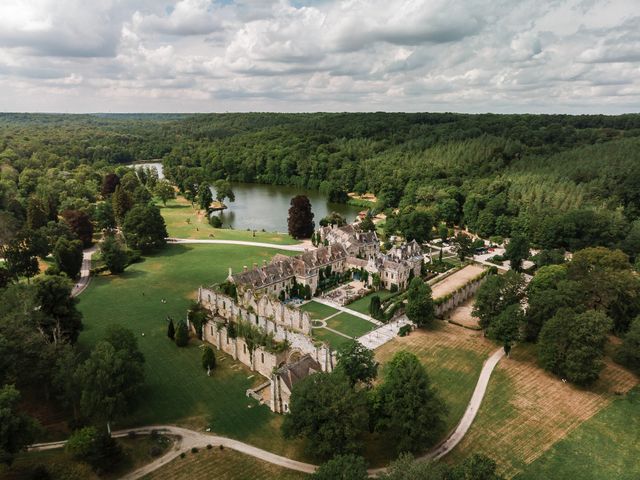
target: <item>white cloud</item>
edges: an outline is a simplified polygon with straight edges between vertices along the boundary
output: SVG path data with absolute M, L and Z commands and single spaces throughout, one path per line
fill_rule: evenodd
M 640 15 L 635 0 L 492 0 L 406 0 L 398 3 L 385 0 L 235 0 L 101 0 L 95 3 L 78 0 L 1 0 L 0 15 L 0 110 L 120 111 L 329 110 L 397 110 L 622 112 L 640 109 Z

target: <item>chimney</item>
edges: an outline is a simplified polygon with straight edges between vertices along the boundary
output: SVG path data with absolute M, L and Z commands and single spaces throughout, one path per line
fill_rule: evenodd
M 243 271 L 246 272 L 248 271 L 248 269 L 246 265 L 244 266 L 243 267 Z

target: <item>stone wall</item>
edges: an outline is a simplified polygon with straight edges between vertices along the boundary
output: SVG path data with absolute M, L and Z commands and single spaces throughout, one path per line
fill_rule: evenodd
M 445 316 L 449 312 L 466 301 L 473 296 L 486 277 L 484 274 L 482 277 L 471 281 L 455 292 L 447 299 L 438 304 L 435 305 L 435 310 L 436 316 L 441 317 Z
M 198 301 L 215 315 L 228 320 L 245 320 L 262 328 L 269 332 L 277 333 L 279 326 L 306 334 L 311 335 L 312 324 L 310 315 L 306 312 L 287 305 L 267 295 L 255 295 L 249 290 L 239 298 L 240 304 L 236 303 L 234 299 L 229 296 L 211 289 L 201 287 L 198 291 Z

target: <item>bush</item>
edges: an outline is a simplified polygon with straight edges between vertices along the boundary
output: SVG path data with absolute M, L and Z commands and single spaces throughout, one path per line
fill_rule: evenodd
M 180 455 L 180 458 L 184 458 L 186 457 L 186 453 L 184 452 L 183 451 Z
M 176 329 L 175 338 L 175 342 L 178 347 L 183 347 L 187 345 L 189 341 L 189 335 L 187 325 L 183 320 L 179 321 Z
M 157 445 L 153 445 L 149 450 L 149 455 L 152 457 L 156 457 L 160 456 L 163 451 L 163 450 L 161 447 Z
M 198 452 L 198 448 L 196 447 L 192 447 L 191 449 L 191 453 L 195 454 L 196 453 Z
M 45 465 L 40 464 L 34 467 L 31 471 L 29 478 L 31 480 L 48 480 L 52 478 L 51 474 Z
M 202 358 L 202 365 L 205 370 L 213 370 L 216 365 L 216 359 L 215 354 L 211 347 L 207 346 L 203 349 Z
M 211 215 L 209 218 L 209 224 L 214 228 L 222 228 L 223 224 L 221 218 L 216 215 Z
M 112 437 L 105 431 L 99 431 L 94 427 L 86 427 L 75 432 L 69 439 L 66 444 L 65 449 L 76 459 L 87 462 L 97 472 L 107 472 L 114 468 L 121 461 L 122 452 L 120 447 Z
M 404 325 L 399 329 L 398 334 L 398 336 L 403 337 L 409 335 L 412 329 L 410 325 Z
M 207 447 L 206 445 L 207 450 L 211 450 L 212 449 L 212 445 L 211 444 L 207 444 Z

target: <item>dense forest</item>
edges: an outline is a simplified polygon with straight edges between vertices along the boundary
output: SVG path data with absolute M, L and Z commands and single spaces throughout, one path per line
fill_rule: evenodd
M 633 239 L 627 239 L 640 212 L 640 115 L 615 116 L 414 114 L 392 113 L 350 114 L 253 114 L 171 115 L 54 115 L 0 114 L 0 209 L 12 211 L 19 221 L 27 200 L 38 184 L 62 176 L 83 177 L 71 185 L 56 186 L 56 193 L 62 200 L 67 196 L 91 198 L 97 189 L 85 184 L 98 172 L 136 160 L 163 159 L 167 176 L 185 192 L 206 181 L 224 180 L 291 185 L 323 190 L 334 199 L 345 198 L 346 191 L 373 192 L 378 196 L 378 209 L 400 208 L 398 218 L 422 209 L 430 222 L 463 225 L 483 236 L 511 236 L 512 231 L 526 232 L 535 246 L 575 249 L 597 245 L 622 247 L 633 256 L 637 251 Z

